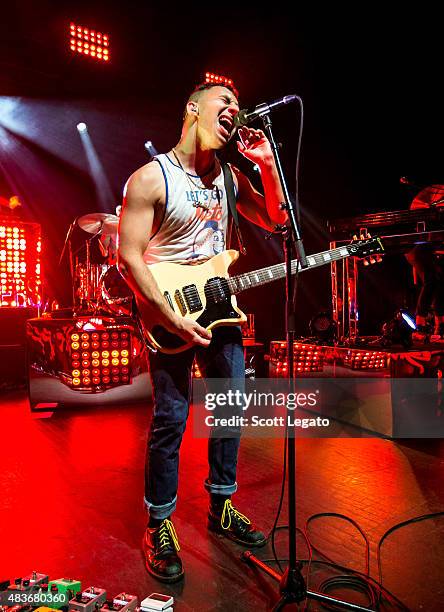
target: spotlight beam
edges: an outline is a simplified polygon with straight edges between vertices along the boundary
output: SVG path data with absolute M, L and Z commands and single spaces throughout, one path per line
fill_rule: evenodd
M 77 127 L 87 160 L 91 176 L 95 185 L 97 198 L 99 202 L 100 212 L 107 212 L 115 207 L 115 199 L 107 177 L 104 171 L 103 166 L 98 156 L 85 123 L 78 123 Z

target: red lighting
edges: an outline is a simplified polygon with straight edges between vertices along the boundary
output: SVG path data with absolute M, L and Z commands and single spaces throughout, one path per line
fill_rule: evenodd
M 206 72 L 205 77 L 205 83 L 218 83 L 222 85 L 228 85 L 232 87 L 234 86 L 233 81 L 233 80 L 227 77 L 210 72 Z
M 384 369 L 388 367 L 388 354 L 383 351 L 348 349 L 344 357 L 344 366 L 349 367 L 354 370 Z
M 41 236 L 40 225 L 33 223 L 24 223 L 6 218 L 0 220 L 0 306 L 18 307 L 35 306 L 40 305 L 41 277 L 40 263 L 41 243 Z
M 84 326 L 82 333 L 70 333 L 68 337 L 71 347 L 75 351 L 71 352 L 71 386 L 83 390 L 98 391 L 119 385 L 132 383 L 129 372 L 131 349 L 129 345 L 127 332 L 115 331 L 111 333 L 94 331 L 88 332 Z M 106 350 L 109 346 L 110 335 L 113 340 L 113 351 Z M 77 340 L 81 341 L 82 353 L 75 350 L 80 345 Z
M 294 376 L 312 372 L 323 372 L 325 356 L 323 347 L 298 342 L 294 342 L 293 346 L 294 366 Z M 270 376 L 277 377 L 286 377 L 288 372 L 287 355 L 287 343 L 279 341 L 272 341 L 270 345 Z
M 69 41 L 70 51 L 88 56 L 101 61 L 109 61 L 110 57 L 108 49 L 109 47 L 109 35 L 90 30 L 86 27 L 81 26 L 71 23 L 69 29 Z M 107 47 L 107 49 L 103 49 L 103 55 L 102 52 L 102 48 L 103 47 L 88 43 L 95 43 L 97 39 L 98 44 Z
M 192 377 L 195 378 L 202 378 L 202 374 L 201 373 L 198 365 L 196 361 L 194 361 L 192 367 Z M 123 372 L 123 369 L 122 370 Z

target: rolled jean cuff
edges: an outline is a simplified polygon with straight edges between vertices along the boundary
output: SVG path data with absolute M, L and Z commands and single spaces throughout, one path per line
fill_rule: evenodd
M 224 485 L 212 484 L 207 480 L 205 480 L 204 486 L 207 491 L 212 494 L 229 495 L 234 494 L 237 490 L 237 482 L 230 485 Z
M 158 520 L 162 520 L 169 517 L 174 511 L 176 508 L 177 495 L 173 500 L 173 501 L 166 504 L 160 505 L 155 505 L 150 502 L 145 498 L 144 499 L 145 504 L 151 517 Z

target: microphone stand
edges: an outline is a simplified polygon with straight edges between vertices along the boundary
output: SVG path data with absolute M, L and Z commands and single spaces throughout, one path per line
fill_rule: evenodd
M 339 605 L 348 609 L 366 612 L 373 612 L 369 609 L 316 592 L 307 590 L 305 581 L 301 573 L 302 564 L 297 561 L 296 542 L 296 437 L 286 434 L 286 450 L 288 462 L 288 477 L 289 559 L 288 566 L 282 575 L 277 572 L 255 556 L 251 551 L 245 551 L 242 555 L 243 559 L 265 572 L 279 583 L 280 598 L 273 608 L 273 612 L 278 612 L 289 604 L 302 602 L 305 598 L 310 598 L 332 605 Z M 308 266 L 301 235 L 295 212 L 295 208 L 289 194 L 279 154 L 279 148 L 274 138 L 269 108 L 267 112 L 261 113 L 264 129 L 271 146 L 284 198 L 282 209 L 287 211 L 289 223 L 284 232 L 284 246 L 286 269 L 286 303 L 285 308 L 288 375 L 288 389 L 290 393 L 294 391 L 294 365 L 295 307 L 293 296 L 292 257 L 293 249 L 296 253 L 298 270 Z M 287 422 L 292 413 L 287 406 Z
M 69 261 L 69 266 L 71 279 L 73 300 L 73 305 L 75 301 L 74 276 L 73 255 L 71 241 L 71 237 L 74 229 L 77 222 L 77 216 L 70 225 L 66 235 L 64 243 L 58 264 L 60 266 L 64 256 L 66 250 L 68 247 Z

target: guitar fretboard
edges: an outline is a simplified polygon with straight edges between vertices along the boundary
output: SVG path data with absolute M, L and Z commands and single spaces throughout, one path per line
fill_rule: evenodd
M 285 277 L 286 271 L 285 263 L 280 263 L 275 265 L 239 275 L 228 279 L 229 287 L 232 294 L 237 294 L 247 289 L 274 281 Z M 351 248 L 346 246 L 341 247 L 307 256 L 308 267 L 303 269 L 299 267 L 299 263 L 296 259 L 291 262 L 292 275 L 299 269 L 300 272 L 327 264 L 333 261 L 343 259 L 353 254 Z

